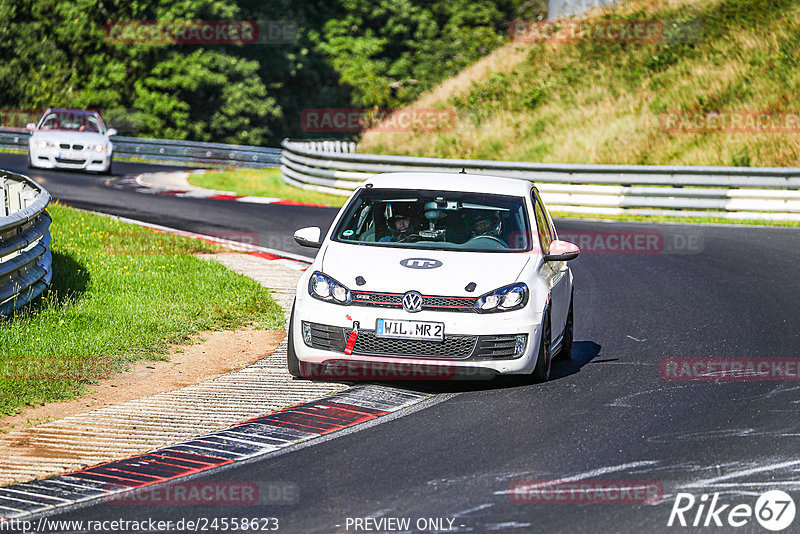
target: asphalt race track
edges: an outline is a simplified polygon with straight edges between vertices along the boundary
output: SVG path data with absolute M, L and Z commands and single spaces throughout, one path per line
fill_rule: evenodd
M 420 519 L 441 518 L 450 532 L 679 532 L 696 530 L 666 525 L 677 493 L 719 495 L 719 504 L 755 506 L 757 496 L 767 490 L 800 491 L 800 419 L 800 382 L 793 380 L 689 381 L 662 378 L 662 361 L 668 358 L 796 358 L 800 352 L 800 268 L 800 231 L 793 229 L 613 223 L 557 220 L 561 236 L 572 233 L 608 239 L 609 232 L 662 234 L 664 246 L 635 253 L 598 253 L 590 245 L 574 263 L 576 344 L 572 362 L 554 363 L 554 380 L 542 385 L 507 379 L 476 383 L 405 384 L 442 393 L 412 410 L 289 449 L 285 453 L 197 477 L 198 481 L 294 484 L 300 498 L 295 504 L 204 507 L 96 504 L 60 513 L 52 519 L 279 518 L 280 533 L 395 531 L 356 529 L 355 518 L 410 518 L 410 531 L 426 531 L 415 526 Z M 290 241 L 295 228 L 315 224 L 326 227 L 336 210 L 161 197 L 107 188 L 99 176 L 36 170 L 30 174 L 63 203 L 199 232 L 256 232 L 261 245 L 309 255 Z M 601 484 L 644 482 L 664 489 L 661 504 L 623 503 L 602 498 L 555 502 L 538 493 L 514 494 L 514 484 L 559 481 Z M 27 174 L 22 156 L 1 155 L 0 167 Z M 151 170 L 151 165 L 115 163 L 116 173 L 132 174 Z M 690 253 L 671 253 L 667 244 L 694 242 Z M 767 532 L 752 518 L 735 532 Z M 686 513 L 687 521 L 694 521 L 698 506 Z M 732 531 L 728 524 L 710 531 Z M 727 522 L 729 508 L 718 517 Z
M 315 225 L 327 228 L 338 209 L 313 208 L 303 206 L 277 205 L 265 210 L 263 205 L 257 205 L 205 199 L 179 199 L 110 188 L 105 185 L 106 180 L 118 180 L 124 176 L 133 176 L 147 172 L 185 169 L 179 166 L 165 166 L 114 161 L 114 176 L 110 177 L 94 174 L 59 170 L 27 169 L 25 155 L 0 153 L 0 168 L 27 175 L 43 185 L 55 199 L 74 207 L 122 216 L 183 230 L 214 235 L 238 241 L 245 241 L 261 246 L 313 257 L 313 252 L 295 244 L 291 232 L 274 230 L 284 227 L 287 221 L 298 221 L 297 227 Z M 237 239 L 237 234 L 242 234 L 241 239 Z

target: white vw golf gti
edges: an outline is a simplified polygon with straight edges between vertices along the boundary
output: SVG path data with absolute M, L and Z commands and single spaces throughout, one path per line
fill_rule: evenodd
M 325 239 L 317 227 L 299 229 L 294 237 L 299 244 L 321 249 L 299 282 L 288 333 L 288 369 L 295 376 L 341 376 L 345 378 L 429 379 L 482 377 L 500 374 L 528 374 L 538 381 L 548 380 L 553 358 L 570 358 L 573 338 L 573 276 L 566 262 L 579 256 L 578 246 L 558 240 L 554 224 L 535 187 L 529 181 L 463 174 L 427 173 L 394 173 L 375 176 L 357 189 L 336 217 Z M 346 369 L 345 373 L 328 374 L 330 368 Z

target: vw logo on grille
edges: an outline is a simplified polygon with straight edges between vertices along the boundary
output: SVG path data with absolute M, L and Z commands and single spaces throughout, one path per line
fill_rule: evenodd
M 421 311 L 422 307 L 422 303 L 423 299 L 420 293 L 415 291 L 408 291 L 403 297 L 402 302 L 404 310 L 412 313 L 416 312 Z

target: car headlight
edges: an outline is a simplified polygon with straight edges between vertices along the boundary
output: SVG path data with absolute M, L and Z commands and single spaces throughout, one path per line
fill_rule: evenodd
M 107 146 L 102 144 L 96 144 L 94 145 L 88 145 L 87 148 L 90 151 L 102 152 L 106 152 L 107 150 Z
M 47 140 L 37 140 L 34 145 L 38 148 L 51 148 L 55 146 L 56 145 L 52 142 Z
M 529 293 L 527 285 L 523 283 L 515 283 L 495 290 L 484 295 L 478 298 L 474 306 L 477 311 L 483 313 L 509 311 L 522 308 L 527 304 Z
M 331 277 L 318 271 L 311 276 L 309 283 L 309 292 L 312 297 L 322 300 L 344 305 L 350 304 L 351 300 L 351 294 L 349 289 Z

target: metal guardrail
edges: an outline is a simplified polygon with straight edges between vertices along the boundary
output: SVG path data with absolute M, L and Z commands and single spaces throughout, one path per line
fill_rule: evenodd
M 180 141 L 120 136 L 113 136 L 111 140 L 114 146 L 114 156 L 119 157 L 135 158 L 150 161 L 172 161 L 186 163 L 200 163 L 206 165 L 229 165 L 253 167 L 278 167 L 281 150 L 274 148 L 259 147 L 189 141 Z M 0 147 L 27 151 L 29 132 L 0 132 Z
M 9 314 L 41 295 L 50 283 L 52 276 L 52 255 L 49 249 L 51 238 L 49 229 L 51 220 L 46 208 L 51 199 L 50 194 L 41 186 L 24 176 L 0 170 L 0 316 Z
M 286 139 L 282 144 L 281 168 L 284 181 L 293 186 L 340 195 L 348 195 L 370 176 L 384 172 L 459 172 L 462 168 L 471 173 L 518 178 L 535 182 L 549 208 L 555 211 L 591 214 L 620 214 L 680 216 L 709 216 L 731 219 L 800 220 L 800 168 L 778 168 L 556 164 L 410 157 L 358 154 L 351 150 L 324 150 L 319 142 L 310 143 Z

